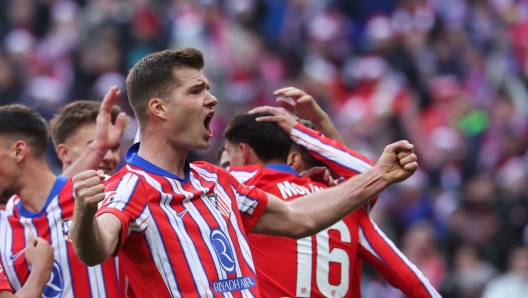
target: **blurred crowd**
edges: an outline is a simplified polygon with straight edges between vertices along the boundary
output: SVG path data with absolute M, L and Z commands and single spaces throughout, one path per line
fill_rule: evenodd
M 172 0 L 0 0 L 0 105 L 18 102 L 37 109 L 49 120 L 61 106 L 78 99 L 101 100 L 109 87 L 115 85 L 124 90 L 127 71 L 140 59 L 150 53 L 168 48 L 193 47 L 203 50 L 206 60 L 205 73 L 219 102 L 212 125 L 215 135 L 210 151 L 194 152 L 192 158 L 215 162 L 215 152 L 222 140 L 221 133 L 231 117 L 260 105 L 275 105 L 273 91 L 281 87 L 296 86 L 312 95 L 331 117 L 349 146 L 375 160 L 386 144 L 403 138 L 415 143 L 421 170 L 409 180 L 383 192 L 371 215 L 380 227 L 446 297 L 524 297 L 528 288 L 528 0 L 357 0 L 353 1 L 307 0 Z M 401 297 L 368 268 L 364 268 L 363 297 Z M 125 137 L 123 148 L 132 141 L 137 125 L 131 125 Z M 118 104 L 133 117 L 124 95 Z M 49 163 L 55 164 L 52 149 Z

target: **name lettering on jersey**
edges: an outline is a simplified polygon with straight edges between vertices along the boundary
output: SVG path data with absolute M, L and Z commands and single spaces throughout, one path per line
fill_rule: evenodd
M 219 280 L 213 282 L 212 285 L 214 290 L 218 293 L 223 293 L 228 292 L 245 290 L 254 287 L 256 284 L 255 280 L 252 277 L 246 276 L 244 277 L 240 277 L 231 279 Z
M 285 182 L 281 182 L 277 183 L 277 186 L 281 194 L 283 199 L 287 199 L 294 196 L 301 195 L 305 195 L 309 194 L 323 190 L 321 187 L 314 185 L 310 183 L 309 185 L 310 189 L 304 186 L 300 186 L 294 183 L 291 183 L 287 181 L 283 181 Z
M 223 216 L 229 218 L 230 216 L 230 209 L 228 205 L 215 194 L 209 194 L 205 195 L 208 201 L 213 205 L 216 210 L 220 212 Z
M 60 264 L 56 261 L 54 261 L 54 266 L 52 271 L 50 275 L 50 278 L 46 285 L 42 294 L 42 298 L 61 298 L 64 288 L 64 282 L 61 268 Z
M 70 219 L 66 219 L 62 220 L 62 224 L 63 236 L 66 241 L 72 242 L 70 237 L 69 234 L 69 229 L 72 222 L 72 218 L 68 218 Z
M 228 273 L 234 273 L 236 268 L 235 257 L 234 259 L 233 251 L 227 237 L 223 231 L 217 228 L 211 231 L 210 239 L 217 256 L 220 262 L 222 269 Z

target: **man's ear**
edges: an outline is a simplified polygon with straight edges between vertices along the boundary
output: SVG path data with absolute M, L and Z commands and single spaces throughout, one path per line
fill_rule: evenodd
M 68 164 L 72 163 L 72 160 L 69 155 L 69 147 L 65 144 L 59 144 L 56 149 L 56 152 L 59 158 L 63 164 Z
M 25 160 L 29 152 L 29 149 L 26 143 L 27 142 L 25 142 L 21 140 L 17 140 L 12 146 L 12 151 L 14 160 L 18 163 L 19 163 Z
M 299 152 L 293 151 L 288 154 L 287 160 L 287 164 L 297 172 L 301 172 L 305 169 L 303 169 L 302 158 L 301 154 Z
M 246 165 L 250 164 L 250 160 L 252 159 L 252 156 L 254 153 L 251 147 L 248 145 L 244 143 L 240 143 L 238 149 L 241 151 L 242 155 L 242 161 L 244 165 Z
M 167 120 L 167 116 L 166 111 L 167 107 L 166 106 L 167 102 L 159 98 L 151 98 L 148 104 L 148 109 L 151 115 L 152 113 L 154 117 L 157 117 L 162 120 L 165 121 Z

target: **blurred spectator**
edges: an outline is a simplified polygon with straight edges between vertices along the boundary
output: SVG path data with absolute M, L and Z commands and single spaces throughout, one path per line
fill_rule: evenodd
M 489 283 L 484 292 L 481 298 L 517 298 L 526 297 L 526 293 L 528 293 L 528 247 L 524 246 L 513 251 L 509 259 L 508 272 Z
M 454 297 L 477 298 L 481 297 L 484 287 L 490 280 L 496 276 L 498 271 L 488 262 L 481 259 L 477 250 L 471 246 L 467 245 L 459 248 L 455 254 L 455 269 L 452 278 L 453 288 L 450 296 Z

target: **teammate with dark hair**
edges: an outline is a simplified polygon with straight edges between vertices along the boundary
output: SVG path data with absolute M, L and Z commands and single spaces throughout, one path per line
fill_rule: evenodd
M 44 153 L 48 143 L 48 128 L 44 119 L 35 111 L 21 105 L 0 106 L 0 145 L 2 152 L 0 166 L 0 192 L 3 197 L 11 197 L 4 212 L 0 213 L 0 235 L 3 240 L 0 244 L 0 253 L 5 273 L 13 289 L 18 290 L 29 281 L 28 277 L 32 275 L 34 258 L 24 250 L 27 235 L 34 234 L 49 242 L 54 249 L 54 256 L 51 261 L 51 278 L 43 285 L 42 297 L 124 297 L 124 279 L 120 285 L 115 259 L 110 259 L 100 266 L 88 267 L 77 258 L 69 237 L 69 228 L 72 219 L 75 199 L 71 180 L 64 176 L 56 177 L 48 167 Z
M 44 119 L 37 113 L 20 105 L 0 106 L 0 197 L 9 198 L 20 184 L 30 184 L 31 177 L 27 177 L 26 181 L 20 181 L 16 179 L 19 174 L 17 164 L 24 163 L 26 159 L 44 160 L 44 153 L 47 143 L 47 128 Z M 16 246 L 8 252 L 1 248 L 2 255 L 0 269 L 0 297 L 41 297 L 53 267 L 53 248 L 41 237 L 35 238 L 34 233 L 29 232 L 21 237 Z M 12 268 L 15 262 L 22 262 L 26 267 L 31 266 L 31 272 L 26 272 L 24 280 L 12 286 L 6 275 Z M 3 239 L 2 248 L 6 247 L 10 241 L 14 241 L 11 235 L 6 234 L 10 229 L 9 224 L 6 220 L 7 215 L 0 211 L 0 235 Z M 33 176 L 37 175 L 38 168 L 32 168 Z M 19 257 L 25 255 L 24 259 Z
M 266 235 L 249 234 L 248 240 L 255 264 L 259 286 L 263 297 L 360 297 L 361 260 L 365 260 L 393 285 L 409 297 L 441 297 L 425 277 L 394 245 L 377 227 L 368 216 L 371 206 L 367 204 L 333 225 L 315 235 L 297 240 Z M 254 109 L 252 114 L 246 114 L 235 117 L 228 126 L 224 134 L 230 162 L 229 172 L 246 185 L 256 187 L 273 194 L 287 202 L 295 200 L 303 195 L 319 191 L 328 187 L 325 183 L 317 182 L 307 177 L 302 177 L 298 174 L 324 162 L 333 170 L 346 178 L 352 177 L 371 168 L 373 163 L 363 156 L 301 124 L 281 108 L 264 107 Z M 332 130 L 329 124 L 325 124 L 326 131 Z M 332 198 L 326 198 L 327 203 L 331 203 Z M 282 122 L 281 126 L 273 122 Z

